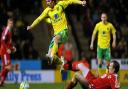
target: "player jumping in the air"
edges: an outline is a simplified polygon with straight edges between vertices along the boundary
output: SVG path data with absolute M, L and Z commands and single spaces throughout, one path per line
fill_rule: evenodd
M 58 44 L 63 43 L 65 43 L 67 41 L 68 37 L 68 25 L 65 14 L 64 10 L 68 5 L 73 4 L 79 4 L 85 6 L 86 2 L 87 1 L 74 0 L 58 1 L 60 2 L 56 3 L 56 0 L 46 0 L 46 2 L 48 6 L 37 19 L 33 22 L 31 26 L 28 26 L 27 29 L 28 30 L 33 28 L 44 19 L 48 19 L 47 18 L 49 19 L 51 24 L 52 24 L 54 31 L 54 36 L 50 44 L 49 49 L 47 56 L 48 57 L 50 58 L 50 63 L 54 62 L 52 61 L 56 59 L 56 61 L 58 64 L 62 64 L 62 61 L 56 54 L 58 50 Z
M 109 66 L 109 70 L 108 73 L 107 73 L 100 77 L 97 77 L 97 78 L 93 75 L 88 67 L 82 63 L 80 63 L 76 65 L 76 70 L 80 70 L 80 71 L 75 73 L 71 81 L 72 82 L 69 82 L 66 88 L 67 89 L 73 89 L 76 85 L 78 81 L 82 86 L 83 89 L 118 89 L 120 86 L 120 84 L 118 80 L 118 74 L 117 74 L 120 68 L 120 66 L 118 62 L 116 61 L 111 61 Z
M 1 40 L 0 52 L 2 63 L 2 69 L 0 75 L 0 85 L 3 85 L 5 80 L 8 73 L 12 68 L 10 57 L 10 53 L 17 51 L 16 50 L 16 49 L 12 44 L 12 33 L 13 23 L 13 19 L 9 18 L 7 22 L 7 27 L 4 28 L 2 33 Z

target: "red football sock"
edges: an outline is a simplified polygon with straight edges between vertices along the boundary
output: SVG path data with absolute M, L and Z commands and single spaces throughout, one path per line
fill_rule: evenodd
M 65 69 L 63 70 L 69 70 L 69 64 L 64 64 L 63 68 Z
M 77 67 L 79 63 L 80 62 L 73 62 L 72 65 L 72 70 L 74 71 L 78 71 Z

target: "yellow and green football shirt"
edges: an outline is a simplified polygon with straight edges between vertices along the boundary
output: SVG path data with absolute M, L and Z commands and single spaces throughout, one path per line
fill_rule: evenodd
M 82 3 L 78 0 L 69 0 L 67 1 L 59 1 L 54 7 L 54 8 L 47 7 L 37 19 L 33 22 L 31 26 L 32 28 L 38 24 L 39 22 L 45 18 L 50 18 L 50 20 L 52 24 L 54 31 L 54 35 L 55 35 L 62 31 L 63 30 L 68 28 L 68 26 L 66 25 L 68 25 L 64 11 L 64 10 L 68 5 L 73 4 L 80 4 Z
M 109 48 L 110 46 L 110 41 L 111 37 L 110 37 L 112 32 L 113 36 L 116 32 L 116 30 L 113 25 L 109 22 L 108 22 L 105 24 L 101 23 L 103 22 L 98 22 L 100 23 L 97 23 L 94 29 L 93 34 L 94 35 L 96 35 L 97 31 L 98 33 L 98 46 L 101 48 Z

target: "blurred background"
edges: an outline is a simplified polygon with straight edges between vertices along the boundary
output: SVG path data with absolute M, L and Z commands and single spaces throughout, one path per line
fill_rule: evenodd
M 45 56 L 48 50 L 48 46 L 53 35 L 53 31 L 52 26 L 43 21 L 31 31 L 27 31 L 26 28 L 29 25 L 39 16 L 46 7 L 46 5 L 45 0 L 0 0 L 0 32 L 2 32 L 2 28 L 6 26 L 7 19 L 10 17 L 13 17 L 15 22 L 15 26 L 13 32 L 13 43 L 17 49 L 16 53 L 11 54 L 12 63 L 15 65 L 16 69 L 22 71 L 21 73 L 17 72 L 15 73 L 11 72 L 8 76 L 7 82 L 15 83 L 19 82 L 23 79 L 26 79 L 34 83 L 40 82 L 42 83 L 46 82 L 54 83 L 56 80 L 56 83 L 63 81 L 58 77 L 57 76 L 61 76 L 57 70 L 55 70 L 57 66 L 51 65 L 52 66 L 47 65 L 47 60 Z M 96 69 L 97 65 L 96 56 L 96 51 L 97 41 L 95 41 L 95 48 L 92 52 L 90 49 L 90 43 L 92 32 L 96 23 L 100 21 L 100 16 L 101 12 L 107 12 L 109 21 L 112 22 L 115 27 L 117 31 L 117 44 L 115 49 L 111 49 L 111 51 L 112 59 L 116 59 L 120 62 L 123 74 L 124 75 L 121 75 L 122 80 L 120 81 L 123 83 L 127 83 L 128 85 L 128 72 L 125 70 L 128 70 L 128 6 L 128 1 L 126 0 L 86 0 L 88 4 L 84 7 L 83 7 L 79 5 L 71 5 L 67 7 L 65 11 L 69 25 L 69 30 L 70 28 L 69 35 L 69 40 L 66 44 L 62 45 L 59 49 L 59 53 L 58 54 L 63 52 L 64 57 L 68 59 L 75 60 L 84 60 L 84 59 L 88 60 L 89 64 L 94 66 L 91 66 L 92 69 Z M 21 80 L 16 80 L 14 76 L 16 74 L 21 74 Z M 51 74 L 51 78 L 46 77 L 46 79 L 40 79 L 44 76 L 47 76 L 48 73 L 48 76 L 50 72 Z M 25 77 L 27 73 L 29 77 Z M 34 70 L 36 71 L 34 76 Z M 72 73 L 68 74 L 72 76 Z M 42 75 L 45 74 L 47 75 Z M 35 77 L 30 77 L 33 76 Z

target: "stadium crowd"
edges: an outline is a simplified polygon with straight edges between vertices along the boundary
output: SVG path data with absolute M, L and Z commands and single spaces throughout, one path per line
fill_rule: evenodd
M 99 19 L 100 12 L 104 11 L 108 13 L 109 17 L 109 20 L 113 23 L 116 28 L 117 32 L 117 47 L 114 49 L 112 49 L 112 57 L 115 58 L 128 58 L 128 22 L 127 24 L 128 18 L 128 8 L 127 6 L 128 4 L 126 0 L 119 0 L 117 3 L 117 0 L 87 0 L 87 6 L 85 7 L 78 6 L 78 8 L 73 6 L 73 5 L 66 9 L 67 16 L 75 16 L 77 19 L 76 24 L 78 24 L 78 22 L 81 22 L 83 29 L 84 37 L 88 39 L 88 45 L 90 45 L 90 41 L 93 29 L 97 21 L 98 23 Z M 2 33 L 2 29 L 6 24 L 7 18 L 9 17 L 13 17 L 15 21 L 15 27 L 13 33 L 13 42 L 17 49 L 16 53 L 12 54 L 12 58 L 15 59 L 24 59 L 22 58 L 34 59 L 39 58 L 39 55 L 38 50 L 35 50 L 32 44 L 33 44 L 33 34 L 32 36 L 31 32 L 28 32 L 25 27 L 29 24 L 28 23 L 25 19 L 24 16 L 28 14 L 37 14 L 41 13 L 40 10 L 42 9 L 41 0 L 20 0 L 22 1 L 16 0 L 0 0 L 0 30 Z M 90 52 L 93 54 L 88 58 L 92 58 L 96 57 L 96 52 Z M 80 38 L 75 37 L 75 34 L 73 34 L 74 38 L 79 40 L 77 40 L 76 39 L 76 43 L 79 44 L 79 41 Z M 87 48 L 88 50 L 84 53 L 88 53 L 90 50 L 91 49 Z M 72 23 L 73 19 L 72 19 L 68 22 Z M 80 54 L 84 51 L 80 50 Z M 85 45 L 85 47 L 89 47 L 87 46 Z M 80 48 L 79 46 L 78 51 Z M 69 12 L 70 9 L 70 14 Z M 108 3 L 109 1 L 109 5 Z

